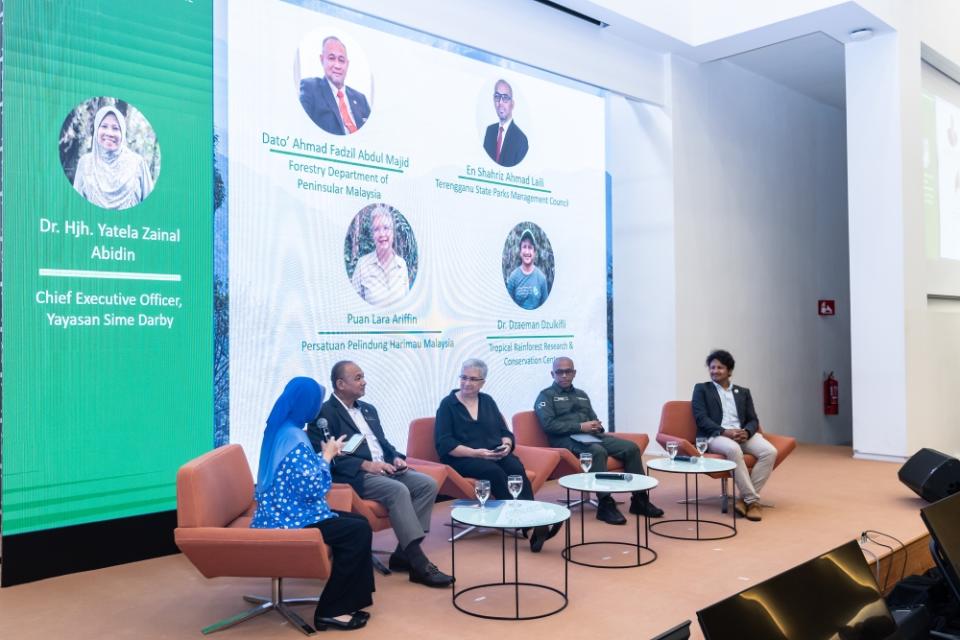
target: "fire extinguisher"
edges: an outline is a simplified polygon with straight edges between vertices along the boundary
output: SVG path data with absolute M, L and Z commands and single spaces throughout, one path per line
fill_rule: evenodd
M 839 383 L 835 378 L 832 370 L 823 383 L 823 406 L 825 415 L 838 415 L 839 411 Z

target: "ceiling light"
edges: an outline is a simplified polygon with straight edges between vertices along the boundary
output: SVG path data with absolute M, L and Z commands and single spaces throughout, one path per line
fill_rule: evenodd
M 868 28 L 861 28 L 850 31 L 848 35 L 852 41 L 864 41 L 868 40 L 872 37 L 874 33 L 872 29 Z

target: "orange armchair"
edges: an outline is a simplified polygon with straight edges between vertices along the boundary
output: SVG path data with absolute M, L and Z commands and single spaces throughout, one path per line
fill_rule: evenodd
M 228 627 L 275 609 L 307 636 L 314 630 L 291 609 L 291 605 L 316 604 L 317 598 L 284 599 L 283 594 L 283 577 L 326 579 L 331 571 L 330 551 L 318 529 L 253 529 L 249 527 L 255 508 L 253 479 L 242 448 L 235 443 L 213 450 L 183 465 L 177 473 L 177 511 L 178 525 L 174 532 L 176 545 L 205 577 L 263 577 L 272 579 L 271 597 L 244 596 L 246 600 L 258 606 L 206 627 L 202 630 L 205 635 Z M 350 495 L 345 491 L 331 490 L 326 497 L 331 509 L 350 510 Z
M 668 401 L 663 405 L 658 433 L 656 437 L 658 443 L 665 447 L 667 442 L 674 441 L 679 445 L 678 452 L 683 455 L 698 456 L 695 444 L 697 429 L 690 401 Z M 796 447 L 796 439 L 793 437 L 771 434 L 758 427 L 758 432 L 763 433 L 765 439 L 777 449 L 777 455 L 774 468 L 780 465 Z M 727 480 L 729 473 L 708 474 L 722 480 L 723 512 L 727 511 L 727 497 L 728 493 Z M 750 470 L 756 463 L 756 458 L 749 454 L 744 454 L 744 462 Z M 723 459 L 722 455 L 707 453 L 704 457 Z
M 560 461 L 550 478 L 554 479 L 567 475 L 581 472 L 578 456 L 568 449 L 552 447 L 549 442 L 534 411 L 523 411 L 514 415 L 512 419 L 513 432 L 518 445 L 556 452 L 560 457 Z M 649 443 L 649 437 L 645 434 L 621 433 L 610 433 L 612 436 L 632 441 L 637 445 L 642 455 Z M 618 471 L 624 469 L 621 461 L 611 456 L 607 462 L 609 471 Z
M 410 423 L 407 446 L 408 463 L 422 472 L 427 465 L 442 465 L 436 450 L 434 437 L 435 417 L 416 418 Z M 560 456 L 556 452 L 539 450 L 534 448 L 522 446 L 518 444 L 514 452 L 523 464 L 535 494 L 544 485 L 560 462 Z M 474 480 L 463 476 L 451 467 L 443 465 L 447 472 L 447 479 L 441 486 L 440 493 L 454 497 L 470 499 L 474 499 Z

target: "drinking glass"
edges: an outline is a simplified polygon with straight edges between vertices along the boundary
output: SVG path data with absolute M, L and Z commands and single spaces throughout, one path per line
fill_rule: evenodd
M 695 442 L 697 450 L 699 454 L 699 462 L 703 463 L 705 453 L 707 449 L 708 445 L 708 441 L 706 437 L 697 437 Z
M 592 454 L 588 452 L 584 452 L 579 454 L 579 459 L 580 465 L 584 473 L 588 473 L 592 465 Z
M 481 508 L 485 508 L 485 503 L 489 497 L 490 493 L 490 481 L 481 479 L 475 481 L 475 494 L 479 502 Z
M 666 449 L 671 463 L 673 463 L 677 454 L 678 450 L 678 443 L 675 441 L 669 441 L 666 445 Z
M 510 475 L 507 479 L 507 483 L 508 489 L 514 500 L 516 501 L 523 488 L 523 478 L 519 475 Z

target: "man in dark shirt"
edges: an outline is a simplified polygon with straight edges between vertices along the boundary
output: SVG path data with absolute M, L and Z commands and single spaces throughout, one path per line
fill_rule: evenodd
M 308 425 L 308 435 L 315 449 L 321 452 L 324 436 L 320 420 L 325 420 L 331 437 L 362 435 L 365 439 L 352 454 L 343 454 L 333 459 L 332 470 L 333 481 L 349 483 L 362 498 L 376 500 L 385 507 L 398 541 L 398 547 L 390 557 L 389 566 L 394 571 L 409 571 L 409 581 L 433 587 L 448 587 L 454 580 L 442 572 L 425 556 L 420 544 L 429 528 L 432 511 L 438 490 L 436 482 L 428 476 L 408 468 L 403 456 L 393 446 L 384 434 L 377 411 L 372 405 L 359 400 L 365 393 L 366 382 L 363 371 L 352 361 L 339 361 L 332 368 L 331 380 L 334 390 L 329 399 L 322 405 L 318 420 Z
M 607 456 L 611 455 L 623 462 L 625 471 L 631 473 L 644 474 L 640 449 L 634 442 L 605 434 L 603 427 L 586 393 L 574 387 L 573 383 L 576 373 L 572 359 L 565 357 L 559 357 L 553 360 L 552 373 L 554 384 L 540 392 L 535 403 L 535 412 L 551 446 L 567 448 L 575 454 L 592 453 L 591 473 L 607 471 Z M 612 524 L 624 524 L 626 519 L 618 509 L 613 498 L 608 493 L 598 493 L 597 519 Z M 658 517 L 663 516 L 663 511 L 649 502 L 647 492 L 633 492 L 629 513 Z M 583 443 L 579 440 L 594 440 Z

